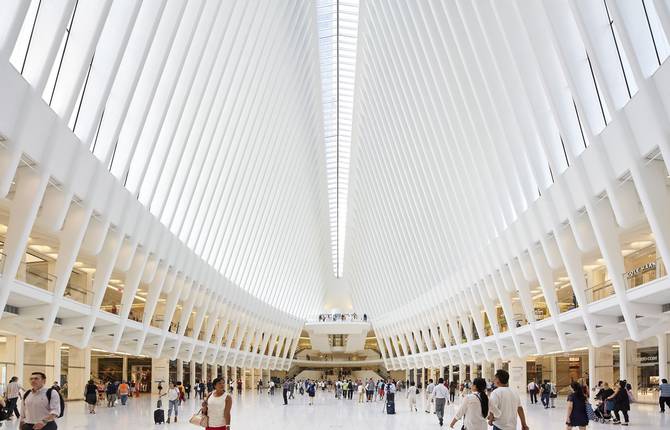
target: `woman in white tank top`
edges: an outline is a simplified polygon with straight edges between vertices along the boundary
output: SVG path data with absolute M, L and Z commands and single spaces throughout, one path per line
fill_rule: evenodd
M 231 418 L 232 398 L 225 390 L 226 385 L 224 380 L 221 378 L 216 378 L 213 382 L 214 390 L 203 403 L 203 412 L 206 412 L 209 424 L 206 428 L 206 430 L 229 430 Z

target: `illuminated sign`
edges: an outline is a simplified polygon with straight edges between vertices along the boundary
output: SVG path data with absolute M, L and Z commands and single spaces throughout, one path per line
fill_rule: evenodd
M 624 273 L 624 278 L 627 280 L 632 278 L 640 274 L 656 269 L 656 263 L 657 262 L 653 261 L 638 267 L 628 272 Z

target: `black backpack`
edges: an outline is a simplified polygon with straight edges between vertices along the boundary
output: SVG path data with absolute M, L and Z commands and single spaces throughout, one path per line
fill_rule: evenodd
M 47 400 L 50 404 L 52 392 L 55 391 L 59 397 L 60 407 L 60 413 L 57 418 L 59 418 L 63 417 L 65 409 L 65 403 L 64 399 L 60 394 L 60 392 L 52 387 L 52 388 L 47 389 L 46 394 Z M 23 397 L 24 402 L 27 399 L 28 395 L 32 393 L 32 392 L 33 391 L 30 390 L 26 391 Z

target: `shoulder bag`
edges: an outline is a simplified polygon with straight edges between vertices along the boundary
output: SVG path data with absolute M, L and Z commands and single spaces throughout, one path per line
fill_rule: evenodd
M 207 414 L 204 412 L 203 408 L 201 408 L 190 418 L 189 423 L 200 427 L 205 428 L 209 426 L 209 422 Z M 208 401 L 212 394 L 211 392 L 207 397 L 205 401 L 206 402 Z

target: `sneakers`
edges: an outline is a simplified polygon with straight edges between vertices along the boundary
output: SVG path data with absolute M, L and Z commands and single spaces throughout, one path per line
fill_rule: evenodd
M 442 426 L 443 426 L 443 419 L 439 419 L 439 425 Z
M 612 421 L 612 424 L 619 425 L 617 424 L 621 424 L 621 423 L 620 421 L 615 419 L 615 420 Z
M 627 426 L 630 424 L 627 422 L 625 422 L 620 424 L 623 426 Z

